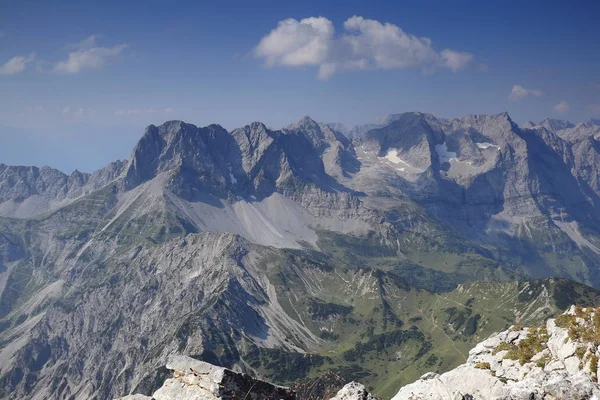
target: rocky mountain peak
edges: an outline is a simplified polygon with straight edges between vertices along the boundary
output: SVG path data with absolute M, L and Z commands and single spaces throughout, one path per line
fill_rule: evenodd
M 313 128 L 318 128 L 318 123 L 308 115 L 304 115 L 301 119 L 294 123 L 290 124 L 287 128 L 287 129 L 291 130 L 295 129 L 312 127 Z
M 326 125 L 321 125 L 308 116 L 306 116 L 298 121 L 284 128 L 284 131 L 289 132 L 296 132 L 305 136 L 315 148 L 321 151 L 327 146 L 330 139 L 335 139 L 335 137 L 331 138 L 326 137 L 326 133 L 330 133 L 330 137 L 333 135 L 333 131 Z
M 554 132 L 575 127 L 575 125 L 569 121 L 565 120 L 546 118 L 538 124 L 538 125 L 543 127 L 550 131 Z

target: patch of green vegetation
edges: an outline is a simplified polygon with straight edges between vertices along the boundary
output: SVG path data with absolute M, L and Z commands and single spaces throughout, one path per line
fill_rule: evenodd
M 370 377 L 374 374 L 370 371 L 368 371 L 359 365 L 354 363 L 351 364 L 338 366 L 333 368 L 335 372 L 346 380 L 359 382 L 364 381 L 364 378 Z
M 497 354 L 499 351 L 508 350 L 508 351 L 504 358 L 509 359 L 518 360 L 522 365 L 531 361 L 534 356 L 542 351 L 546 348 L 547 341 L 549 337 L 545 329 L 546 328 L 529 328 L 526 338 L 520 340 L 518 344 L 508 343 L 502 343 L 494 349 L 493 354 Z
M 252 351 L 243 357 L 253 368 L 267 371 L 268 378 L 278 382 L 285 383 L 289 383 L 307 378 L 312 368 L 323 366 L 326 362 L 331 363 L 330 358 L 314 354 L 299 353 L 287 351 L 277 348 L 261 348 L 255 347 Z
M 558 316 L 555 320 L 556 325 L 560 327 L 568 330 L 570 339 L 580 341 L 584 343 L 590 343 L 596 346 L 600 346 L 600 308 L 594 308 L 590 307 L 584 308 L 578 306 L 575 310 L 575 315 L 565 314 Z M 577 319 L 581 319 L 584 320 L 580 323 Z
M 485 369 L 490 370 L 491 368 L 491 366 L 489 362 L 480 362 L 475 365 L 475 368 L 480 369 Z
M 352 312 L 353 307 L 347 306 L 331 303 L 324 302 L 318 299 L 309 299 L 308 310 L 314 322 L 315 321 L 320 320 L 324 320 L 328 318 L 333 316 L 342 317 L 346 316 Z
M 424 366 L 431 367 L 435 366 L 439 359 L 435 354 L 431 354 L 427 359 Z
M 495 355 L 502 351 L 508 351 L 510 352 L 516 349 L 516 345 L 512 343 L 508 343 L 502 342 L 504 343 L 500 343 L 497 347 L 492 350 L 492 355 Z
M 390 347 L 400 345 L 411 339 L 426 343 L 426 340 L 423 334 L 417 330 L 398 330 L 390 332 L 382 333 L 374 336 L 366 342 L 359 342 L 355 344 L 354 349 L 348 350 L 343 354 L 343 358 L 348 361 L 364 361 L 364 357 L 371 352 L 381 352 Z
M 598 370 L 599 358 L 596 354 L 592 354 L 590 360 L 590 371 L 592 376 L 592 380 L 593 380 L 598 383 Z
M 551 360 L 551 357 L 548 355 L 544 355 L 544 356 L 537 360 L 536 362 L 536 366 L 540 368 L 544 368 Z

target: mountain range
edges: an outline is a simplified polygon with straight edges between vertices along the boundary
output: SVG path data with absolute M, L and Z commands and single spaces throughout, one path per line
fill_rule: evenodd
M 308 117 L 277 131 L 257 122 L 229 132 L 217 124 L 201 128 L 178 120 L 147 128 L 127 161 L 116 161 L 91 174 L 77 172 L 68 175 L 47 167 L 0 166 L 0 397 L 14 399 L 105 399 L 133 393 L 150 394 L 164 382 L 166 359 L 173 354 L 182 354 L 285 384 L 332 370 L 350 380 L 360 380 L 378 395 L 390 396 L 428 370 L 444 372 L 466 361 L 468 350 L 480 340 L 515 323 L 538 323 L 574 304 L 593 305 L 600 303 L 600 125 L 596 120 L 575 124 L 549 119 L 519 127 L 507 113 L 440 119 L 429 114 L 413 112 L 392 115 L 372 125 L 347 129 L 341 124 L 320 124 Z

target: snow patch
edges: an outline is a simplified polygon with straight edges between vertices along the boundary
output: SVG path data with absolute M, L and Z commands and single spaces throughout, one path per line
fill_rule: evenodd
M 398 156 L 398 150 L 396 149 L 390 149 L 384 158 L 391 162 L 395 164 L 402 164 L 409 167 L 414 168 L 410 164 L 403 160 Z M 406 168 L 396 168 L 400 171 L 404 172 Z
M 231 183 L 235 185 L 238 181 L 237 180 L 233 174 L 232 172 L 232 168 L 233 167 L 229 166 L 229 171 L 230 179 Z
M 493 147 L 497 149 L 498 150 L 500 150 L 500 147 L 491 143 L 487 142 L 482 142 L 480 143 L 476 143 L 476 146 L 480 149 L 487 149 L 491 147 Z
M 438 156 L 440 163 L 450 163 L 450 161 L 454 159 L 456 160 L 457 154 L 456 152 L 452 152 L 448 151 L 448 147 L 445 141 L 444 143 L 436 145 L 435 144 L 435 149 L 438 155 Z

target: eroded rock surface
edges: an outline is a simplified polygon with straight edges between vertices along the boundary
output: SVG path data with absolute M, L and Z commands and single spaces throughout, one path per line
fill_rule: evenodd
M 440 400 L 444 399 L 511 400 L 524 399 L 565 400 L 596 399 L 600 396 L 600 387 L 598 383 L 598 360 L 600 356 L 600 309 L 572 307 L 564 314 L 555 319 L 549 319 L 545 326 L 537 328 L 514 327 L 491 337 L 479 344 L 469 352 L 469 357 L 466 363 L 444 374 L 428 373 L 412 384 L 403 387 L 392 400 Z

